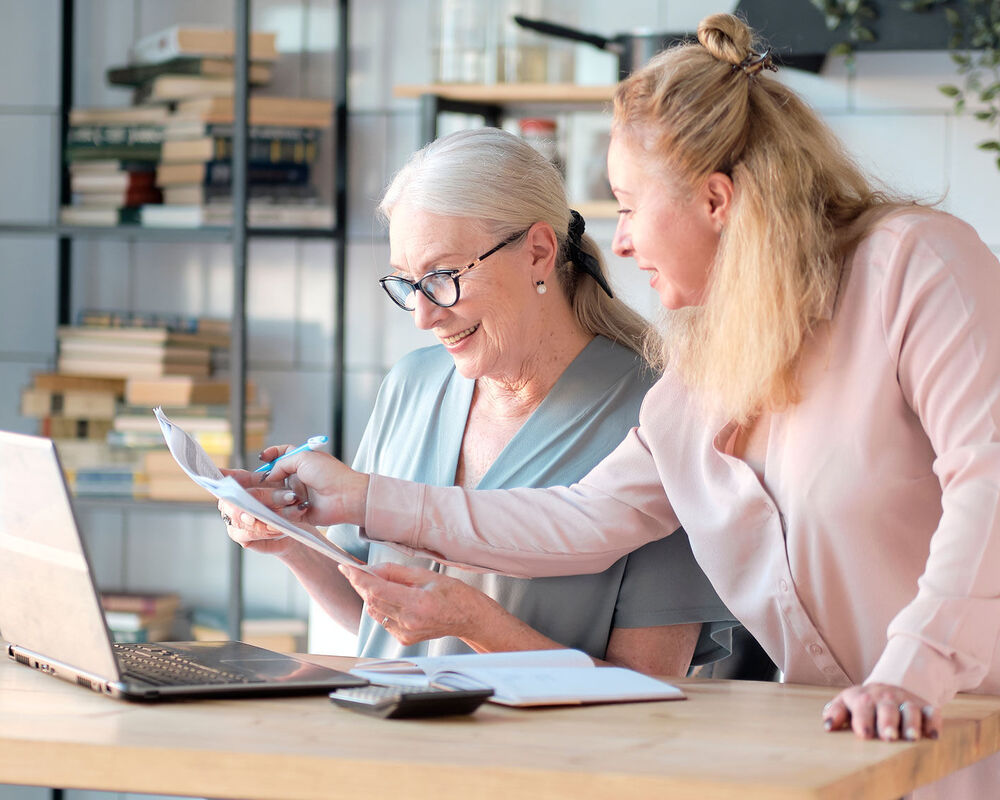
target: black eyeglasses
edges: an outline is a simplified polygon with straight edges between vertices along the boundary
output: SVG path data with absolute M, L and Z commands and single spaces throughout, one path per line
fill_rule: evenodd
M 505 239 L 461 269 L 437 269 L 431 271 L 415 282 L 397 275 L 390 275 L 379 279 L 379 283 L 392 301 L 403 310 L 413 311 L 416 303 L 416 294 L 418 290 L 435 305 L 446 308 L 455 305 L 460 298 L 459 278 L 481 262 L 501 249 L 524 235 L 528 228 Z

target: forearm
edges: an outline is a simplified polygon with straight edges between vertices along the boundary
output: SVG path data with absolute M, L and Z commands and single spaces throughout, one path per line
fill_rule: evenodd
M 497 602 L 483 593 L 477 593 L 469 630 L 459 637 L 478 653 L 535 650 L 564 649 L 564 645 L 544 635 L 517 617 L 507 611 Z
M 282 557 L 283 562 L 309 594 L 332 619 L 348 631 L 356 634 L 360 622 L 362 610 L 362 601 L 348 581 L 337 569 L 337 563 L 331 559 L 304 546 Z
M 369 539 L 393 543 L 405 552 L 431 556 L 440 562 L 499 571 L 509 575 L 534 577 L 602 572 L 619 558 L 642 545 L 671 533 L 679 526 L 658 483 L 655 488 L 656 500 L 642 508 L 623 502 L 593 485 L 584 484 L 546 489 L 519 489 L 496 491 L 467 491 L 453 487 L 431 487 L 372 475 L 364 534 Z

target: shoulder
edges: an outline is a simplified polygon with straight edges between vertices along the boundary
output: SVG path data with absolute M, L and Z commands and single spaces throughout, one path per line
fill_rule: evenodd
M 641 356 L 634 351 L 602 336 L 596 336 L 574 361 L 573 368 L 591 377 L 595 388 L 625 385 L 644 394 L 654 384 L 659 376 Z
M 854 265 L 862 264 L 883 274 L 904 269 L 962 269 L 973 268 L 978 264 L 996 263 L 996 259 L 971 225 L 948 213 L 925 208 L 905 208 L 888 213 L 876 222 L 859 244 L 855 254 Z
M 454 362 L 442 345 L 432 345 L 409 352 L 391 367 L 383 382 L 382 390 L 397 390 L 414 391 L 426 385 L 437 385 L 454 370 Z

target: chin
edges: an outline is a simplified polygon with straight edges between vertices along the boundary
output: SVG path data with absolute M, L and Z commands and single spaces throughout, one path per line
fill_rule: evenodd
M 661 305 L 666 309 L 673 311 L 691 307 L 696 307 L 702 305 L 702 298 L 701 294 L 694 296 L 690 293 L 684 292 L 673 287 L 668 288 L 659 292 L 658 293 Z

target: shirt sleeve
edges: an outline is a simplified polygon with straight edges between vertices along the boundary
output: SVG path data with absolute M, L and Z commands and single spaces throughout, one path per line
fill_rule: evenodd
M 640 415 L 640 428 L 633 428 L 624 441 L 580 482 L 569 487 L 470 491 L 457 487 L 432 487 L 373 474 L 369 488 L 363 537 L 396 544 L 413 555 L 428 555 L 444 563 L 488 569 L 522 577 L 581 574 L 604 571 L 619 558 L 644 544 L 666 536 L 679 527 L 640 429 L 649 400 Z
M 977 688 L 990 669 L 1000 632 L 1000 343 L 1000 314 L 996 311 L 1000 290 L 1000 264 L 969 227 L 945 215 L 934 215 L 904 229 L 888 262 L 881 300 L 887 346 L 896 354 L 899 381 L 904 397 L 921 422 L 935 453 L 934 470 L 942 485 L 942 515 L 931 540 L 929 555 L 914 598 L 889 624 L 887 645 L 867 680 L 901 686 L 939 706 L 957 692 Z
M 645 545 L 627 556 L 612 623 L 615 628 L 636 628 L 702 622 L 702 627 L 691 662 L 692 666 L 705 665 L 726 657 L 732 653 L 731 629 L 739 624 L 726 607 L 695 560 L 685 531 L 681 528 L 669 536 Z

